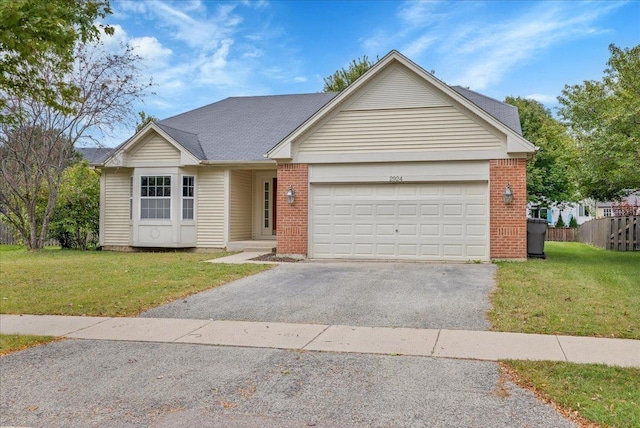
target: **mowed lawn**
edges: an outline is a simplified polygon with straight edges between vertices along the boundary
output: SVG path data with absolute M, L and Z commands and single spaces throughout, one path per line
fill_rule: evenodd
M 577 243 L 546 242 L 545 247 L 547 260 L 530 260 L 525 263 L 515 262 L 500 262 L 497 277 L 498 286 L 492 297 L 493 309 L 488 313 L 494 330 L 499 331 L 640 339 L 640 252 L 622 252 L 608 251 Z
M 0 249 L 0 314 L 35 314 L 113 316 L 134 316 L 145 310 L 270 268 L 270 265 L 247 264 L 212 264 L 204 261 L 225 255 L 225 253 L 188 253 L 182 252 L 126 253 L 91 251 L 49 250 L 31 252 L 13 247 L 7 247 Z
M 640 253 L 606 251 L 578 243 L 547 242 L 544 247 L 548 260 L 530 260 L 524 263 L 510 262 L 498 262 L 498 286 L 492 297 L 493 308 L 489 315 L 495 331 L 499 331 L 640 339 Z M 518 384 L 536 390 L 538 394 L 555 403 L 569 415 L 576 416 L 584 422 L 613 427 L 640 427 L 640 369 L 612 367 L 602 365 L 536 361 L 510 361 L 505 364 L 516 373 L 515 380 Z

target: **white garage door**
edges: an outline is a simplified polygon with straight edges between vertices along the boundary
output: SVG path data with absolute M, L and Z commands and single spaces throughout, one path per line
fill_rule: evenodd
M 489 259 L 488 239 L 488 199 L 486 182 L 465 182 L 461 183 L 373 184 L 312 184 L 311 245 L 311 257 L 318 258 L 403 259 L 426 260 L 451 260 L 460 261 Z

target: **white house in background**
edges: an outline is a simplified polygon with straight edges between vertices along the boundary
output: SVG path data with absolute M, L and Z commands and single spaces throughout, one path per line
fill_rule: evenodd
M 614 210 L 616 203 L 611 201 L 605 202 L 598 202 L 596 205 L 596 214 L 595 212 L 597 218 L 605 217 L 609 217 L 615 215 Z M 640 191 L 636 191 L 626 197 L 621 202 L 635 208 L 636 215 L 640 215 Z
M 595 218 L 591 205 L 585 201 L 574 204 L 568 204 L 562 209 L 556 206 L 549 207 L 551 208 L 535 206 L 528 203 L 528 218 L 546 218 L 549 225 L 554 225 L 557 223 L 559 216 L 562 216 L 565 225 L 569 224 L 571 217 L 574 217 L 579 225 L 580 225 L 589 220 Z

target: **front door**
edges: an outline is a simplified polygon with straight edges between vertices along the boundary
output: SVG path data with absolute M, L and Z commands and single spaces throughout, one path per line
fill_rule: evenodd
M 257 172 L 254 186 L 255 204 L 256 209 L 254 212 L 257 239 L 272 239 L 276 233 L 276 218 L 277 212 L 276 205 L 277 185 L 277 180 L 275 171 Z

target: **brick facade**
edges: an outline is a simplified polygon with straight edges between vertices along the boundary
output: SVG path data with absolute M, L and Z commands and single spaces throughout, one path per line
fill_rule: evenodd
M 490 192 L 490 258 L 495 259 L 526 259 L 527 255 L 526 216 L 526 159 L 499 159 L 490 161 L 490 176 L 489 180 Z M 510 184 L 513 194 L 513 201 L 510 205 L 504 203 L 503 197 L 507 183 Z
M 278 182 L 277 199 L 277 254 L 290 255 L 307 255 L 308 229 L 308 164 L 279 164 L 277 168 L 277 178 Z M 295 192 L 295 200 L 293 204 L 288 204 L 286 200 L 286 193 L 292 185 Z

